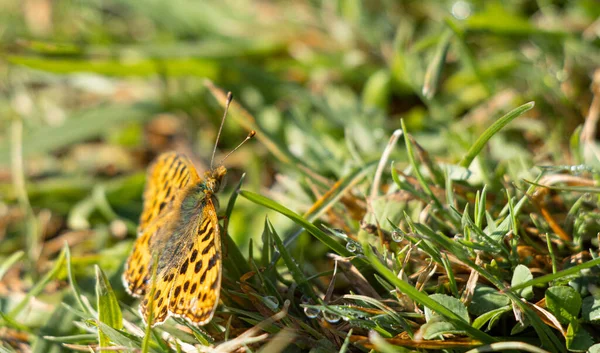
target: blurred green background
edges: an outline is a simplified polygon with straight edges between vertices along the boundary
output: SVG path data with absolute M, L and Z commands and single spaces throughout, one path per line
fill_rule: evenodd
M 223 99 L 207 86 L 207 79 L 223 91 L 233 91 L 235 103 L 218 146 L 217 162 L 254 128 L 258 136 L 226 161 L 229 182 L 220 200 L 223 209 L 242 173 L 246 173 L 243 188 L 266 195 L 302 215 L 338 180 L 378 159 L 403 117 L 408 129 L 437 162 L 456 164 L 479 135 L 501 115 L 526 102 L 535 101 L 535 107 L 492 138 L 481 159 L 472 165 L 472 184 L 502 187 L 502 175 L 512 180 L 533 179 L 531 167 L 582 164 L 597 166 L 593 129 L 588 151 L 574 143 L 592 105 L 594 72 L 600 63 L 600 3 L 596 1 L 462 1 L 253 1 L 11 0 L 0 2 L 0 256 L 4 259 L 23 249 L 25 261 L 8 271 L 0 283 L 1 309 L 6 312 L 45 273 L 65 242 L 70 245 L 81 280 L 92 280 L 94 263 L 117 279 L 134 238 L 147 165 L 159 152 L 174 149 L 192 156 L 200 170 L 207 168 L 223 110 Z M 230 220 L 230 233 L 244 255 L 260 241 L 266 213 L 282 235 L 294 230 L 291 222 L 240 197 Z M 307 268 L 324 266 L 326 247 L 303 235 L 292 249 Z M 35 327 L 45 323 L 51 310 L 41 310 L 39 315 L 29 315 L 23 325 Z M 391 157 L 400 169 L 409 166 L 404 148 L 396 148 Z M 336 228 L 358 228 L 358 220 L 350 215 Z M 56 304 L 63 297 L 46 288 L 46 303 Z M 371 191 L 367 186 L 354 191 L 352 196 L 361 199 Z M 386 172 L 384 186 L 391 180 Z

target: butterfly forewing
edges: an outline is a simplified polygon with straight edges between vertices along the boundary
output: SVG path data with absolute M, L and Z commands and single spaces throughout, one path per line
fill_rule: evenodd
M 199 182 L 200 178 L 193 164 L 186 156 L 172 152 L 161 154 L 150 168 L 147 177 L 147 182 L 144 194 L 144 207 L 140 219 L 139 229 L 143 232 L 144 228 L 167 211 L 170 205 L 181 192 L 189 186 Z
M 176 197 L 186 188 L 201 181 L 193 165 L 188 157 L 172 152 L 160 155 L 149 169 L 146 186 L 144 193 L 144 205 L 138 230 L 138 236 L 131 254 L 126 264 L 123 277 L 126 287 L 131 294 L 137 296 L 142 296 L 146 293 L 150 276 L 151 253 L 150 246 L 159 230 L 169 223 L 177 211 L 177 207 L 172 204 L 176 202 Z

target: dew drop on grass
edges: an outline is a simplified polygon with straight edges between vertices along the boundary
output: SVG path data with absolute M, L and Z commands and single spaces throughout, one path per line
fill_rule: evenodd
M 309 318 L 313 319 L 317 317 L 320 313 L 320 309 L 311 307 L 305 307 L 304 310 L 305 315 Z
M 346 249 L 351 252 L 356 252 L 357 250 L 357 246 L 354 242 L 350 241 L 346 244 Z
M 393 230 L 391 234 L 391 237 L 394 242 L 401 242 L 404 238 L 404 234 L 403 232 L 398 230 Z
M 323 317 L 327 322 L 332 323 L 336 323 L 340 321 L 341 320 L 341 316 L 330 312 L 324 311 L 323 313 Z
M 306 304 L 310 303 L 311 299 L 309 296 L 303 294 L 300 299 L 300 300 L 302 304 Z
M 279 302 L 277 298 L 273 296 L 265 296 L 267 297 L 263 297 L 263 302 L 269 309 L 274 310 L 278 308 L 279 304 Z

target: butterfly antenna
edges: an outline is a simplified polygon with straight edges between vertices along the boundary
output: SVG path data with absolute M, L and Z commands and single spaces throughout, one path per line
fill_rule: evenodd
M 212 171 L 214 159 L 221 132 L 224 124 L 225 119 L 227 115 L 230 104 L 233 98 L 232 92 L 228 92 L 227 95 L 224 113 L 221 122 L 216 139 L 211 159 L 210 168 Z
M 256 133 L 253 129 L 242 142 L 236 147 L 231 151 L 221 160 L 220 165 L 222 165 L 225 160 L 232 154 L 241 147 L 245 143 L 256 135 Z

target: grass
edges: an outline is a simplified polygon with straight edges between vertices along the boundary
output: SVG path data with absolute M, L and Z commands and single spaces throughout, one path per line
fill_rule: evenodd
M 124 351 L 145 352 L 485 352 L 489 351 L 600 352 L 600 273 L 597 129 L 599 116 L 600 6 L 593 0 L 573 2 L 527 1 L 311 2 L 189 1 L 40 1 L 3 3 L 0 30 L 0 352 Z M 225 233 L 221 302 L 212 321 L 200 328 L 176 318 L 153 328 L 143 325 L 136 300 L 127 294 L 121 282 L 124 263 L 135 239 L 147 166 L 161 151 L 176 150 L 190 155 L 201 171 L 207 168 L 228 90 L 235 95 L 218 149 L 218 161 L 253 129 L 257 137 L 226 160 L 229 182 L 219 197 Z

